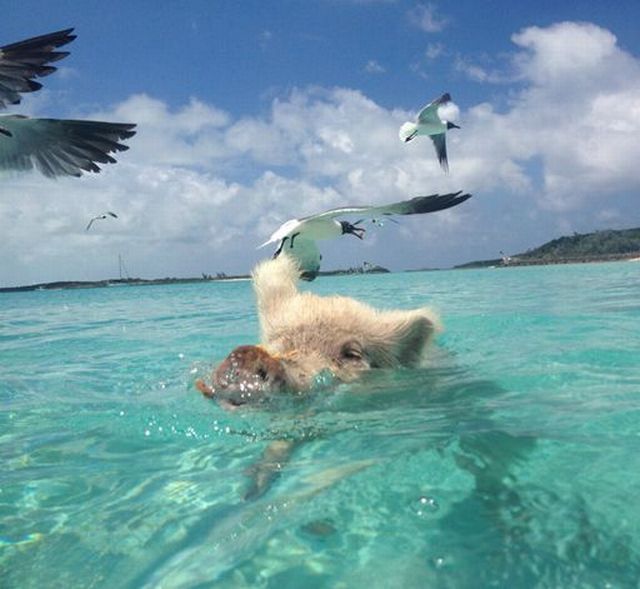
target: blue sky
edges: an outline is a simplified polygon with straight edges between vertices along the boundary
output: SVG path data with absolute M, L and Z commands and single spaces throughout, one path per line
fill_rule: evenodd
M 187 276 L 220 271 L 245 273 L 266 252 L 254 250 L 283 220 L 342 204 L 383 203 L 444 190 L 471 190 L 475 198 L 457 209 L 370 232 L 366 243 L 331 243 L 323 247 L 326 268 L 354 265 L 368 259 L 395 269 L 446 266 L 474 259 L 496 257 L 499 250 L 516 253 L 568 232 L 640 225 L 637 167 L 640 124 L 640 4 L 593 2 L 430 2 L 345 0 L 130 2 L 61 1 L 53 3 L 22 1 L 3 6 L 0 45 L 73 25 L 78 36 L 57 73 L 43 80 L 46 87 L 12 111 L 32 115 L 137 122 L 139 131 L 118 164 L 95 176 L 51 182 L 35 174 L 2 177 L 0 188 L 0 286 L 54 280 L 105 278 L 116 274 L 118 253 L 124 255 L 132 276 Z M 437 166 L 429 139 L 403 146 L 396 137 L 399 125 L 444 90 L 452 93 L 461 130 L 449 134 L 450 176 L 445 176 Z M 120 220 L 101 224 L 87 236 L 84 220 L 105 210 L 118 210 Z

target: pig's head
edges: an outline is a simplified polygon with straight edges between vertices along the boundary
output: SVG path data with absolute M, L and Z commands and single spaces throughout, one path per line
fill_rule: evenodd
M 214 396 L 227 405 L 238 405 L 259 401 L 272 394 L 284 392 L 298 392 L 312 389 L 317 381 L 329 375 L 335 381 L 348 382 L 357 378 L 363 371 L 375 368 L 417 366 L 423 358 L 425 349 L 438 325 L 437 317 L 428 309 L 381 311 L 350 298 L 334 296 L 323 297 L 307 292 L 300 293 L 297 288 L 298 268 L 294 261 L 285 254 L 261 264 L 254 271 L 253 276 L 262 333 L 262 346 L 246 345 L 237 348 L 213 371 L 211 387 L 199 380 L 198 387 L 206 396 Z

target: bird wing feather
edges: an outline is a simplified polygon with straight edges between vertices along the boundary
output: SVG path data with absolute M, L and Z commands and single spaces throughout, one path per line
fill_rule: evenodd
M 57 70 L 49 64 L 65 57 L 70 53 L 57 51 L 56 49 L 69 43 L 76 38 L 72 28 L 59 31 L 28 39 L 0 47 L 0 109 L 4 108 L 9 104 L 18 104 L 21 99 L 20 94 L 39 90 L 43 86 L 33 78 L 46 76 Z
M 295 231 L 299 226 L 302 220 L 294 219 L 290 219 L 284 223 L 271 235 L 269 239 L 256 248 L 259 249 L 273 243 L 279 242 L 283 239 L 287 237 Z
M 305 221 L 353 215 L 363 216 L 367 218 L 383 215 L 403 215 L 422 214 L 434 212 L 455 206 L 470 198 L 471 194 L 462 194 L 462 190 L 454 193 L 440 194 L 435 194 L 423 196 L 418 196 L 411 199 L 380 206 L 355 206 L 343 207 L 331 209 L 322 213 L 304 218 Z
M 438 116 L 437 111 L 439 107 L 451 101 L 451 97 L 449 93 L 444 93 L 444 94 L 431 102 L 422 109 L 418 115 L 418 122 L 422 124 L 439 123 L 440 119 Z
M 84 172 L 100 172 L 99 163 L 116 163 L 110 153 L 126 151 L 128 147 L 120 142 L 135 135 L 134 124 L 116 123 L 78 120 L 36 119 L 15 115 L 0 117 L 0 126 L 8 130 L 12 136 L 0 136 L 0 169 L 17 170 L 29 170 L 35 167 L 47 177 L 66 176 L 79 176 Z
M 446 137 L 444 132 L 440 134 L 430 136 L 433 142 L 436 152 L 437 158 L 441 166 L 445 172 L 449 171 L 447 154 L 446 141 Z

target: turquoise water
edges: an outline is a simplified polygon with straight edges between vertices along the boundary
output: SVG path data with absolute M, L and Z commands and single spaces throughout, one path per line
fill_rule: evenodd
M 426 369 L 371 373 L 360 383 L 320 392 L 294 404 L 228 413 L 195 392 L 192 382 L 237 344 L 256 342 L 257 324 L 249 282 L 237 282 L 0 294 L 0 585 L 4 588 L 138 588 L 273 587 L 281 588 L 638 587 L 640 570 L 640 263 L 621 263 L 322 278 L 308 287 L 316 292 L 349 294 L 379 306 L 408 308 L 428 304 L 440 309 L 445 325 Z M 283 439 L 301 442 L 265 495 L 246 502 L 247 473 L 270 441 Z

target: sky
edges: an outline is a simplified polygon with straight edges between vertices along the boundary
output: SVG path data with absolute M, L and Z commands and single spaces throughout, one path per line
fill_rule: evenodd
M 420 195 L 461 190 L 473 193 L 473 198 L 454 209 L 369 228 L 364 242 L 349 237 L 321 244 L 324 270 L 356 266 L 368 261 L 395 270 L 443 267 L 525 251 L 561 235 L 640 226 L 640 35 L 640 2 L 552 1 L 524 2 L 460 0 L 454 3 L 393 0 L 186 0 L 179 2 L 103 0 L 3 1 L 0 45 L 73 26 L 77 35 L 57 72 L 41 80 L 45 87 L 2 114 L 133 122 L 139 125 L 128 150 L 100 173 L 52 181 L 35 172 L 0 175 L 0 287 L 63 280 L 96 280 L 118 277 L 120 255 L 130 277 L 186 277 L 217 273 L 244 274 L 271 251 L 257 248 L 283 221 L 344 205 L 390 203 Z M 450 174 L 439 168 L 431 141 L 424 136 L 404 145 L 397 136 L 400 125 L 445 91 L 455 102 L 446 112 L 461 128 L 447 133 Z M 84 231 L 89 218 L 108 210 L 119 214 Z

